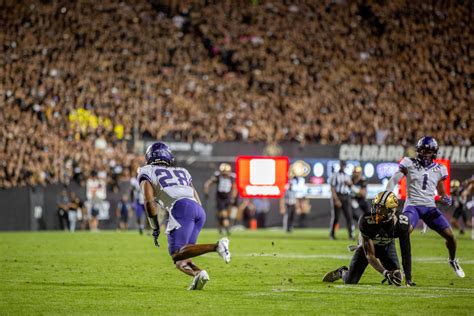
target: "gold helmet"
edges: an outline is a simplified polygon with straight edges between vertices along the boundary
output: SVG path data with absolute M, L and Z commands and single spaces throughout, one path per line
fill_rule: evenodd
M 461 184 L 459 180 L 455 179 L 451 180 L 450 184 L 451 190 L 454 190 L 459 189 L 459 188 Z
M 221 163 L 219 166 L 219 171 L 222 173 L 230 173 L 232 169 L 230 164 L 226 163 Z
M 353 173 L 357 173 L 362 174 L 362 167 L 360 166 L 356 166 L 353 171 Z
M 396 196 L 393 192 L 389 191 L 384 191 L 379 193 L 378 193 L 372 203 L 372 207 L 370 212 L 372 217 L 376 224 L 391 221 L 398 207 L 398 200 Z

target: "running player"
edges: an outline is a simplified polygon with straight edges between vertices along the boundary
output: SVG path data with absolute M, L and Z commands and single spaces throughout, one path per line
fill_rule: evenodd
M 209 199 L 209 189 L 212 184 L 216 183 L 216 194 L 217 216 L 219 232 L 220 234 L 224 233 L 228 235 L 230 227 L 230 222 L 229 218 L 232 204 L 235 204 L 235 201 L 237 194 L 235 179 L 235 175 L 232 171 L 231 165 L 227 163 L 221 163 L 219 167 L 219 171 L 216 171 L 213 176 L 206 181 L 204 185 L 204 190 L 205 198 Z
M 231 256 L 229 250 L 229 241 L 226 237 L 213 244 L 195 244 L 206 219 L 206 214 L 201 205 L 199 197 L 193 186 L 191 176 L 186 169 L 174 166 L 174 157 L 170 149 L 165 143 L 157 142 L 148 147 L 145 155 L 147 165 L 139 169 L 138 178 L 141 188 L 144 194 L 145 208 L 153 235 L 155 245 L 159 247 L 158 238 L 160 231 L 156 202 L 170 215 L 166 229 L 168 236 L 168 249 L 177 269 L 184 273 L 194 277 L 188 290 L 201 290 L 209 280 L 208 272 L 197 267 L 190 259 L 209 252 L 216 252 L 222 257 L 226 263 L 230 262 Z
M 436 206 L 435 201 L 435 194 L 436 190 L 441 199 L 444 204 L 448 205 L 452 205 L 452 200 L 445 192 L 444 182 L 448 175 L 446 167 L 435 162 L 438 150 L 438 145 L 435 139 L 426 135 L 420 139 L 416 146 L 417 158 L 403 158 L 399 165 L 399 170 L 392 177 L 387 185 L 387 191 L 393 191 L 395 187 L 405 175 L 407 179 L 407 198 L 404 205 L 403 214 L 409 218 L 411 232 L 416 227 L 420 218 L 432 229 L 445 239 L 449 254 L 449 264 L 452 268 L 458 277 L 464 278 L 465 274 L 456 257 L 456 241 L 451 228 L 447 219 Z
M 349 284 L 357 284 L 362 276 L 368 264 L 381 274 L 391 283 L 400 286 L 402 282 L 402 276 L 399 270 L 400 267 L 396 251 L 394 239 L 399 238 L 400 245 L 402 256 L 402 262 L 405 275 L 406 285 L 410 286 L 414 285 L 411 279 L 411 255 L 408 218 L 404 215 L 397 212 L 398 200 L 394 193 L 387 191 L 377 193 L 369 213 L 365 213 L 359 220 L 360 239 L 359 244 L 362 245 L 357 247 L 351 261 L 349 268 L 343 266 L 333 271 L 327 272 L 323 279 L 323 282 L 333 282 L 342 278 L 344 283 Z

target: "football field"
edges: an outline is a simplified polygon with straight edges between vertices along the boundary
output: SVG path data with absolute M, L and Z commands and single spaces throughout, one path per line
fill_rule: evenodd
M 141 235 L 134 231 L 124 233 L 112 231 L 99 233 L 81 232 L 0 233 L 0 315 L 49 314 L 108 314 L 201 315 L 283 315 L 358 314 L 413 314 L 474 315 L 474 243 L 469 236 L 458 236 L 458 256 L 467 277 L 458 279 L 447 263 L 447 251 L 441 238 L 432 231 L 423 236 L 416 230 L 412 235 L 413 277 L 418 286 L 411 288 L 381 285 L 382 277 L 369 266 L 359 285 L 344 286 L 341 281 L 331 284 L 321 282 L 324 272 L 348 264 L 352 254 L 346 250 L 351 241 L 345 239 L 345 231 L 339 232 L 340 240 L 328 241 L 326 230 L 299 230 L 290 235 L 276 230 L 235 232 L 230 238 L 230 249 L 233 255 L 232 262 L 226 265 L 215 252 L 195 259 L 195 263 L 209 272 L 210 280 L 203 291 L 187 291 L 191 278 L 176 270 L 167 252 L 165 235 L 160 236 L 161 248 L 154 248 L 151 236 Z M 200 243 L 216 242 L 219 237 L 215 230 L 204 230 L 199 239 Z

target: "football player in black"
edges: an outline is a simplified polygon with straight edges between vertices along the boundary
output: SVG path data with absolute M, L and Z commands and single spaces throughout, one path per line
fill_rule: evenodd
M 235 204 L 235 200 L 237 195 L 235 175 L 232 171 L 231 165 L 227 163 L 221 163 L 219 167 L 219 171 L 216 171 L 213 176 L 206 181 L 204 185 L 204 190 L 205 198 L 209 199 L 209 189 L 212 184 L 216 184 L 216 194 L 217 216 L 219 232 L 221 233 L 229 234 L 230 224 L 229 218 L 232 204 Z
M 366 179 L 362 176 L 362 167 L 356 166 L 354 169 L 352 176 L 352 184 L 351 188 L 352 202 L 352 215 L 354 220 L 358 223 L 360 216 L 369 212 L 369 205 L 366 199 L 367 191 L 367 183 Z
M 394 284 L 398 286 L 402 285 L 402 276 L 400 272 L 400 267 L 396 251 L 394 239 L 399 238 L 402 255 L 402 261 L 406 285 L 410 286 L 414 285 L 411 279 L 411 254 L 409 234 L 409 225 L 408 218 L 404 215 L 397 212 L 398 200 L 393 192 L 384 191 L 377 194 L 373 202 L 370 212 L 362 216 L 359 221 L 360 239 L 360 245 L 356 250 L 349 267 L 343 266 L 333 271 L 327 272 L 323 279 L 323 282 L 333 282 L 342 278 L 345 284 L 357 284 L 362 276 L 368 264 L 385 277 L 384 281 L 388 280 L 389 284 Z

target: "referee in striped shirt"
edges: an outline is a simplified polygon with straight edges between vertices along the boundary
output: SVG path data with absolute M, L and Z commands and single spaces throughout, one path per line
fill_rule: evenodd
M 283 228 L 289 233 L 293 231 L 293 226 L 295 216 L 297 209 L 297 202 L 298 204 L 296 189 L 295 191 L 295 186 L 298 180 L 297 180 L 296 176 L 290 180 L 288 184 L 289 186 L 284 195 L 280 200 L 280 214 L 284 216 L 283 221 Z
M 350 239 L 354 240 L 352 220 L 351 216 L 352 212 L 351 207 L 351 197 L 350 195 L 351 191 L 350 187 L 352 184 L 351 177 L 345 173 L 346 162 L 341 160 L 340 163 L 340 168 L 338 172 L 332 174 L 329 180 L 329 183 L 331 186 L 332 197 L 331 202 L 331 214 L 330 239 L 335 239 L 335 228 L 339 221 L 340 213 L 342 211 L 346 220 L 346 224 L 348 231 Z

